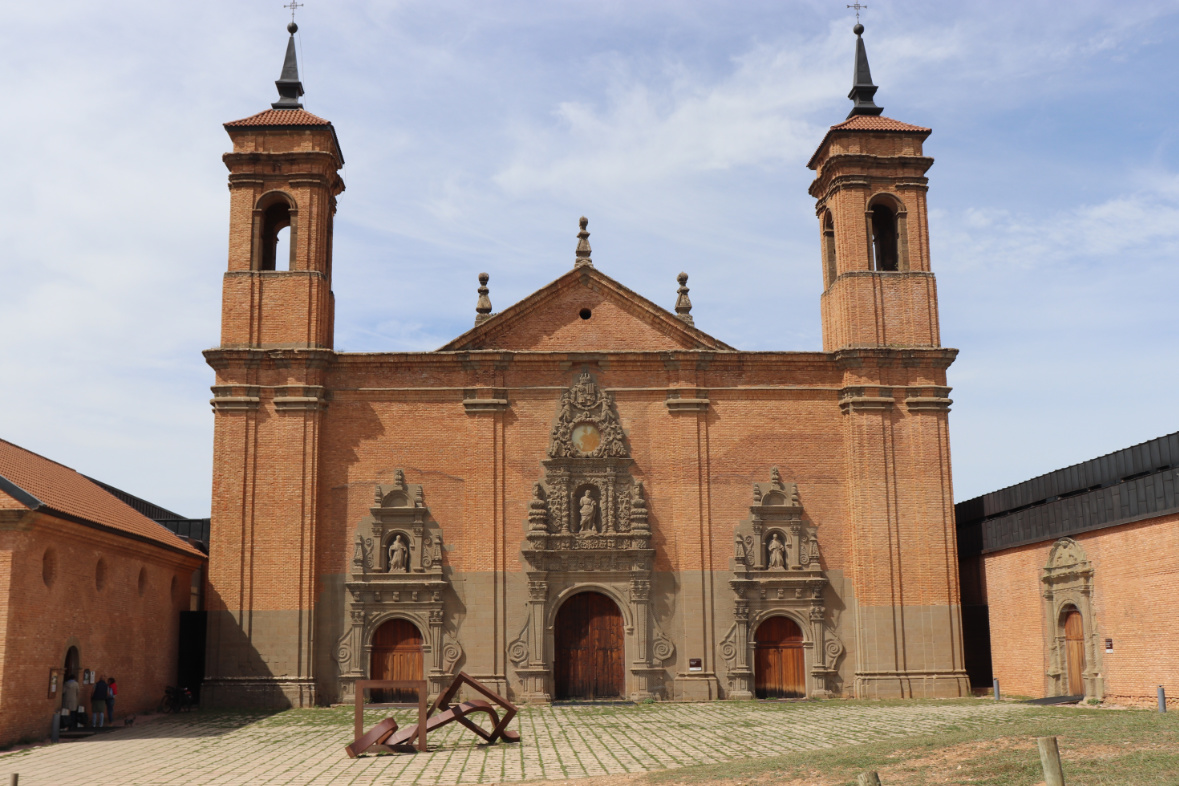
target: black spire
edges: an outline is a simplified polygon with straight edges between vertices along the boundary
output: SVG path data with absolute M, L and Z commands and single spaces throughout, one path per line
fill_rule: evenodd
M 865 46 L 862 39 L 864 28 L 862 24 L 857 23 L 852 30 L 857 37 L 855 65 L 853 79 L 853 86 L 847 97 L 854 101 L 854 106 L 849 113 L 848 118 L 858 115 L 882 115 L 883 109 L 874 104 L 873 98 L 878 88 L 872 82 Z
M 299 78 L 294 37 L 294 33 L 299 29 L 293 20 L 287 27 L 290 36 L 287 47 L 283 66 L 280 78 L 275 83 L 281 99 L 271 104 L 273 109 L 301 109 L 302 105 L 298 100 L 304 93 L 303 87 Z

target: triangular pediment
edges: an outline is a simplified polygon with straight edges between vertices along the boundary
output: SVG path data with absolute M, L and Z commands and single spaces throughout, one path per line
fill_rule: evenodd
M 556 280 L 441 347 L 439 351 L 478 350 L 598 352 L 670 351 L 689 349 L 729 350 L 733 348 L 697 329 L 674 314 L 638 294 L 591 266 L 586 265 L 571 270 Z

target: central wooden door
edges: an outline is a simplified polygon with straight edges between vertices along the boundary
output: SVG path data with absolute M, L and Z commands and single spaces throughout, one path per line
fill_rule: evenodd
M 1082 676 L 1085 669 L 1085 655 L 1082 616 L 1080 612 L 1074 608 L 1066 613 L 1064 625 L 1067 657 L 1068 695 L 1073 696 L 1084 695 L 1084 686 Z
M 376 680 L 423 680 L 422 637 L 416 626 L 406 620 L 394 619 L 386 622 L 374 633 L 371 655 L 370 678 Z M 370 700 L 380 703 L 417 703 L 417 693 L 413 690 L 372 690 Z
M 604 595 L 594 592 L 585 592 L 573 596 L 562 605 L 557 615 L 554 636 L 555 649 L 554 680 L 555 699 L 593 699 L 622 698 L 624 689 L 624 647 L 622 614 L 616 604 Z
M 776 616 L 765 620 L 758 628 L 755 635 L 755 689 L 757 698 L 805 698 L 805 675 L 802 631 L 796 623 L 785 617 Z

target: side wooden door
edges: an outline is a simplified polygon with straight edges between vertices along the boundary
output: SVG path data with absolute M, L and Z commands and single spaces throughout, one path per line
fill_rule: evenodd
M 759 626 L 755 635 L 755 693 L 758 698 L 805 698 L 805 674 L 802 632 L 796 623 L 785 617 L 770 617 Z
M 385 622 L 374 634 L 370 667 L 370 678 L 376 680 L 423 680 L 422 637 L 416 626 L 405 620 L 395 619 Z M 417 703 L 416 690 L 372 690 L 371 700 L 380 703 Z
M 554 633 L 555 654 L 554 671 L 554 690 L 556 699 L 599 699 L 622 698 L 624 689 L 624 646 L 622 616 L 616 604 L 601 593 L 587 592 L 572 596 L 558 611 Z
M 1074 608 L 1067 612 L 1065 619 L 1065 634 L 1067 658 L 1068 695 L 1073 696 L 1084 695 L 1084 687 L 1082 675 L 1086 667 L 1082 614 Z

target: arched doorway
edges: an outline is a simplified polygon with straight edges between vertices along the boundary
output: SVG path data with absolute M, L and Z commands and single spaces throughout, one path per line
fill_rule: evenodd
M 1068 606 L 1064 613 L 1064 625 L 1067 667 L 1068 695 L 1073 696 L 1081 696 L 1085 693 L 1082 675 L 1086 667 L 1082 615 L 1075 607 Z
M 404 619 L 391 619 L 380 626 L 374 633 L 372 644 L 370 667 L 370 678 L 376 680 L 423 680 L 423 668 L 422 636 L 416 626 Z M 416 703 L 418 698 L 415 690 L 372 690 L 371 701 L 382 703 Z
M 72 676 L 80 683 L 82 678 L 80 671 L 80 658 L 77 646 L 70 646 L 67 651 L 64 661 L 63 668 L 63 674 L 61 680 L 63 686 L 68 679 Z M 62 708 L 66 709 L 72 712 L 78 707 L 74 706 L 66 706 L 65 701 L 66 698 L 64 688 L 61 693 L 62 699 Z M 81 696 L 79 692 L 78 696 L 79 700 Z
M 804 698 L 806 694 L 805 687 L 805 674 L 802 631 L 794 621 L 782 616 L 773 616 L 760 623 L 755 635 L 755 693 L 758 698 Z
M 554 681 L 555 699 L 591 699 L 622 698 L 624 688 L 624 647 L 622 615 L 617 605 L 605 595 L 595 592 L 582 592 L 568 599 L 557 612 L 554 637 L 555 648 Z

